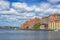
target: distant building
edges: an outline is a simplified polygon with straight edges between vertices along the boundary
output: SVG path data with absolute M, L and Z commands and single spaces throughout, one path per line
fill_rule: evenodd
M 42 16 L 41 23 L 48 24 L 49 20 L 49 17 L 47 16 L 43 17 Z
M 42 17 L 42 19 L 40 21 L 41 28 L 40 26 L 41 29 L 43 25 L 44 29 L 48 29 L 48 24 L 49 20 L 50 20 L 48 16 L 46 16 Z
M 60 14 L 53 14 L 48 16 L 47 16 L 40 18 L 42 19 L 35 17 L 34 19 L 30 19 L 30 20 L 24 22 L 21 26 L 21 28 L 28 29 L 26 28 L 33 29 L 33 26 L 38 23 L 40 23 L 40 29 L 60 29 Z
M 48 16 L 42 17 L 42 18 L 40 22 L 40 23 L 44 24 L 44 27 L 50 29 L 60 29 L 60 14 L 53 14 Z M 41 27 L 42 27 L 42 26 L 41 25 Z
M 50 20 L 48 24 L 49 29 L 60 29 L 60 14 L 53 14 L 49 16 L 50 18 Z
M 39 23 L 40 19 L 41 18 L 36 17 L 33 19 L 29 19 L 31 20 L 26 21 L 22 24 L 21 24 L 20 28 L 25 29 L 33 29 L 34 24 L 35 24 Z

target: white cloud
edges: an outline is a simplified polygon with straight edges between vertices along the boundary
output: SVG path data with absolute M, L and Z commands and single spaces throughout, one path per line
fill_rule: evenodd
M 6 20 L 7 21 L 12 22 L 10 21 L 15 21 L 19 22 L 20 21 L 21 23 L 21 18 L 23 20 L 24 19 L 25 20 L 31 18 L 40 17 L 40 18 L 46 15 L 47 17 L 49 14 L 60 13 L 60 4 L 56 5 L 53 5 L 51 3 L 55 2 L 55 1 L 58 2 L 60 1 L 58 0 L 59 1 L 53 0 L 53 2 L 50 0 L 51 1 L 47 0 L 50 2 L 52 2 L 50 3 L 49 3 L 43 2 L 38 5 L 32 5 L 30 6 L 26 3 L 15 2 L 12 4 L 12 8 L 9 8 L 9 2 L 5 1 L 0 1 L 0 17 L 1 19 L 5 18 Z M 35 15 L 38 14 L 38 16 Z M 3 21 L 5 20 L 0 20 Z M 3 4 L 3 5 L 2 6 L 2 4 Z M 7 10 L 8 9 L 10 10 Z
M 26 14 L 25 16 L 31 16 L 32 15 L 33 17 L 35 13 L 39 13 L 40 16 L 46 15 L 45 14 L 49 13 L 49 14 L 52 14 L 52 13 L 60 13 L 60 11 L 57 10 L 60 10 L 60 5 L 52 5 L 51 3 L 42 2 L 42 3 L 40 3 L 40 5 L 31 5 L 31 6 L 28 6 L 26 3 L 20 3 L 21 2 L 13 3 L 13 5 L 12 5 L 13 7 L 18 12 L 21 13 L 22 12 Z M 31 15 L 29 13 L 31 13 Z M 33 11 L 31 12 L 31 11 Z M 23 15 L 24 16 L 24 14 Z M 59 8 L 59 9 L 58 9 Z M 32 12 L 33 12 L 33 13 Z
M 26 6 L 27 7 L 26 3 L 15 2 L 12 4 L 13 8 L 18 9 L 22 9 L 23 7 L 23 10 Z
M 30 17 L 35 16 L 35 13 L 29 12 L 31 13 L 24 13 L 26 17 Z
M 55 6 L 55 7 L 60 9 L 60 4 L 58 5 Z
M 29 11 L 33 11 L 36 7 L 35 5 L 29 6 L 25 3 L 23 3 L 17 2 L 16 4 L 16 2 L 12 4 L 13 8 L 17 10 L 19 12 Z
M 22 16 L 10 15 L 1 15 L 0 18 L 3 19 L 4 18 L 8 21 L 15 21 L 22 20 L 28 18 L 26 16 Z
M 1 11 L 0 12 L 1 17 L 0 15 L 0 17 L 2 18 L 6 17 L 5 18 L 10 21 L 15 21 L 19 19 L 28 19 L 26 18 L 36 15 L 33 13 L 18 13 L 15 9 L 11 8 L 9 9 L 11 10 Z
M 48 14 L 60 13 L 60 5 L 53 5 L 49 3 L 41 3 L 41 5 L 36 7 L 35 10 L 35 12 L 39 12 L 40 14 L 38 15 L 43 16 L 45 15 Z
M 27 6 L 27 4 L 26 3 L 14 2 L 12 5 L 12 6 L 16 11 L 20 13 L 20 12 L 24 12 L 26 10 L 24 8 L 28 7 Z
M 47 9 L 50 7 L 51 7 L 52 4 L 44 2 L 42 2 L 39 6 L 40 8 Z
M 18 12 L 12 8 L 9 9 L 11 10 L 4 10 L 0 11 L 0 14 L 17 14 Z
M 37 17 L 41 17 L 47 14 L 60 13 L 60 5 L 53 5 L 49 3 L 44 3 L 44 2 L 39 5 L 33 5 L 29 6 L 25 3 L 23 3 L 17 2 L 16 4 L 16 2 L 12 4 L 12 7 L 14 7 L 9 9 L 11 10 L 2 10 L 1 9 L 0 14 L 7 14 L 5 16 L 0 16 L 2 17 L 6 17 L 8 21 L 9 20 L 15 20 L 22 19 L 26 19 L 30 17 L 36 17 L 36 12 L 39 16 Z M 10 16 L 8 14 L 12 14 Z M 59 9 L 58 10 L 58 8 L 59 8 Z M 18 15 L 19 15 L 19 16 L 18 17 Z
M 16 21 L 17 20 L 16 17 L 9 17 L 11 18 L 7 18 L 7 20 L 11 20 Z
M 5 1 L 0 1 L 0 10 L 5 10 L 9 9 L 9 2 Z
M 42 3 L 34 9 L 36 10 L 34 11 L 39 12 L 43 12 L 49 8 L 51 8 L 51 4 L 49 3 Z
M 60 0 L 47 0 L 51 3 L 55 3 L 60 2 Z
M 26 14 L 25 16 L 34 16 L 36 11 L 36 13 L 39 13 L 37 12 L 42 13 L 50 7 L 51 7 L 51 4 L 47 3 L 41 3 L 39 6 L 35 5 L 29 6 L 25 3 L 21 3 L 20 2 L 16 3 L 13 3 L 12 5 L 15 10 L 20 13 L 22 12 Z M 31 10 L 32 11 L 34 12 L 32 13 L 30 14 L 32 15 L 29 14 Z M 29 12 L 29 13 L 28 14 L 28 12 Z
M 25 8 L 23 8 L 27 11 L 34 11 L 36 7 L 36 5 L 31 5 L 33 6 L 28 6 Z
M 34 16 L 30 18 L 33 19 L 36 17 L 39 18 L 42 18 L 38 16 Z

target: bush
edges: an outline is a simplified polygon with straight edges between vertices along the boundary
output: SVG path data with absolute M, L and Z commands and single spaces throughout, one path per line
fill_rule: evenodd
M 32 27 L 35 29 L 40 29 L 40 24 L 36 24 Z

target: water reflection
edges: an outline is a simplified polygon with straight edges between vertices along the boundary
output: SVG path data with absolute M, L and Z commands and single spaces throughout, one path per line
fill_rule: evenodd
M 46 31 L 34 31 L 22 30 L 7 30 L 3 29 L 5 30 L 0 30 L 0 40 L 60 40 L 60 32 L 56 32 Z
M 36 32 L 35 30 L 33 37 L 34 35 L 34 40 L 48 40 L 48 31 L 44 32 L 46 31 L 38 31 Z

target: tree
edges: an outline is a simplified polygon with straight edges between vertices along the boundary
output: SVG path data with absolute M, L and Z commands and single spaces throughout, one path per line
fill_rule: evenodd
M 40 24 L 36 24 L 32 27 L 35 29 L 40 29 Z

